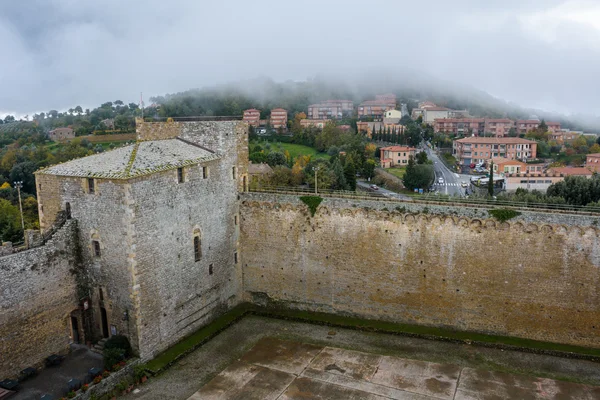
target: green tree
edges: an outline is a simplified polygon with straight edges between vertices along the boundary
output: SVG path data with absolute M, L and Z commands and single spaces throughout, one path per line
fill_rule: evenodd
M 376 164 L 375 160 L 371 159 L 368 159 L 364 164 L 362 173 L 363 177 L 367 178 L 368 179 L 372 179 L 375 175 Z
M 0 240 L 5 241 L 18 242 L 22 240 L 22 233 L 20 225 L 20 215 L 18 207 L 14 206 L 10 201 L 4 199 L 0 199 Z
M 420 165 L 416 165 L 414 158 L 410 155 L 403 180 L 404 186 L 409 189 L 412 190 L 416 188 L 420 188 L 424 189 L 431 185 L 433 181 L 434 177 L 434 170 L 432 165 L 424 164 Z
M 348 186 L 345 175 L 344 170 L 340 161 L 339 158 L 335 158 L 331 165 L 331 169 L 333 174 L 334 180 L 331 186 L 332 189 L 337 190 L 347 190 Z
M 268 164 L 272 167 L 279 165 L 285 165 L 287 164 L 287 160 L 284 154 L 280 152 L 270 152 L 269 154 L 268 152 L 266 159 Z
M 428 159 L 427 155 L 425 151 L 422 151 L 416 154 L 416 160 L 417 164 L 426 164 Z
M 349 190 L 354 191 L 356 190 L 356 170 L 353 162 L 349 160 L 347 160 L 344 167 L 344 174 L 347 185 Z

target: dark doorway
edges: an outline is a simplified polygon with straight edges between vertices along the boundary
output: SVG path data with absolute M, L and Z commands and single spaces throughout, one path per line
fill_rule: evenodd
M 71 219 L 71 207 L 69 202 L 68 201 L 65 205 L 66 214 L 66 218 L 69 219 Z
M 78 321 L 77 317 L 73 316 L 71 316 L 72 336 L 74 343 L 80 343 L 79 332 Z
M 101 315 L 102 335 L 105 339 L 109 336 L 109 332 L 107 316 L 106 309 L 103 307 L 101 307 L 100 310 Z
M 247 178 L 245 175 L 243 178 L 243 191 L 246 192 L 248 191 Z

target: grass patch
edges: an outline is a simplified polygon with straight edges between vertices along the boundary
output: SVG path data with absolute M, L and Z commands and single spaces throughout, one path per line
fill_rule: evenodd
M 200 329 L 182 340 L 160 354 L 155 358 L 147 363 L 147 369 L 155 374 L 163 370 L 182 357 L 194 350 L 243 317 L 248 311 L 248 305 L 242 305 L 233 309 L 215 320 L 208 325 Z
M 590 348 L 565 344 L 554 343 L 514 337 L 491 335 L 475 332 L 459 331 L 443 328 L 389 322 L 323 313 L 284 309 L 270 309 L 263 312 L 257 312 L 262 315 L 278 318 L 297 320 L 307 322 L 361 330 L 404 335 L 460 342 L 468 342 L 496 347 L 516 348 L 537 353 L 557 354 L 562 353 L 573 353 L 596 359 L 600 358 L 600 349 Z
M 385 171 L 395 176 L 400 179 L 403 179 L 403 175 L 404 176 L 406 171 L 406 167 L 395 167 L 391 168 L 385 169 Z
M 313 217 L 318 207 L 322 201 L 323 199 L 319 196 L 301 196 L 300 199 L 303 202 L 307 205 Z

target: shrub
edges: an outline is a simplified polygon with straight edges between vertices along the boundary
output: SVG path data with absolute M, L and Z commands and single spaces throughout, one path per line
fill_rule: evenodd
M 108 348 L 110 349 L 105 348 L 103 352 L 104 361 L 104 365 L 106 370 L 112 369 L 116 365 L 125 358 L 125 350 L 118 348 Z
M 128 338 L 122 335 L 116 335 L 109 338 L 104 345 L 104 349 L 111 349 L 116 348 L 121 349 L 125 351 L 124 353 L 125 357 L 129 357 L 131 354 L 131 346 Z
M 101 377 L 103 376 L 96 376 L 93 381 L 94 384 L 97 384 L 101 382 L 103 378 Z
M 104 372 L 103 370 L 102 377 L 104 378 L 108 377 L 110 374 L 111 373 L 107 370 L 105 370 Z
M 69 391 L 67 394 L 67 398 L 71 399 L 75 397 L 76 395 L 77 394 L 73 391 Z
M 86 392 L 89 388 L 89 385 L 88 384 L 84 384 L 81 388 L 82 392 Z
M 143 377 L 147 377 L 147 373 L 146 371 L 147 367 L 146 364 L 139 364 L 135 366 L 134 367 L 134 376 L 136 381 L 138 381 L 142 379 Z

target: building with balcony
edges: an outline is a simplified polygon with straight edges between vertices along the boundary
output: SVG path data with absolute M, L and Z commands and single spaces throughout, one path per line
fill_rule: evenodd
M 539 119 L 531 119 L 527 120 L 516 120 L 516 129 L 519 134 L 524 134 L 530 131 L 538 128 L 541 122 Z M 546 122 L 549 132 L 556 132 L 561 130 L 561 126 L 559 122 Z
M 453 141 L 453 154 L 463 169 L 469 168 L 470 164 L 486 163 L 490 158 L 501 157 L 508 159 L 515 159 L 523 161 L 535 159 L 537 155 L 537 144 L 535 141 L 519 138 L 501 137 L 467 137 Z
M 273 128 L 277 130 L 281 129 L 285 131 L 287 128 L 287 110 L 280 108 L 276 108 L 271 110 L 270 119 L 270 123 Z
M 243 111 L 243 122 L 246 122 L 247 124 L 256 128 L 256 127 L 260 126 L 260 110 L 256 109 L 248 109 Z
M 380 162 L 382 168 L 388 168 L 396 166 L 407 166 L 410 155 L 414 157 L 416 152 L 416 148 L 404 146 L 391 146 L 389 147 L 385 147 L 380 149 Z
M 481 118 L 436 118 L 434 121 L 434 132 L 450 134 L 458 136 L 483 136 L 485 129 L 485 119 Z
M 369 100 L 361 103 L 358 107 L 358 118 L 371 117 L 375 119 L 382 119 L 386 111 L 395 109 L 395 103 L 377 100 Z
M 308 119 L 325 119 L 340 118 L 352 115 L 354 109 L 353 102 L 349 100 L 328 100 L 321 103 L 309 105 L 308 110 Z

